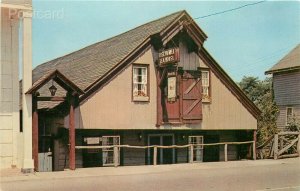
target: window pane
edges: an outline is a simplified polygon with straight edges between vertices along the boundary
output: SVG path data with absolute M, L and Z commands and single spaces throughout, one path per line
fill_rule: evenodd
M 147 96 L 147 67 L 134 66 L 133 73 L 133 96 L 137 96 L 137 97 L 141 96 L 142 97 Z

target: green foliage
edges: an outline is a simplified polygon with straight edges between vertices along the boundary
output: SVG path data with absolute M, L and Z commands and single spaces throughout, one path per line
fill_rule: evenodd
M 241 88 L 251 101 L 253 101 L 255 104 L 262 112 L 258 119 L 258 124 L 257 137 L 258 145 L 262 144 L 265 141 L 277 131 L 276 124 L 276 119 L 279 111 L 273 100 L 272 78 L 267 78 L 264 80 L 260 80 L 256 77 L 248 77 L 244 76 L 242 80 L 238 84 L 240 88 Z
M 287 128 L 289 131 L 300 131 L 300 123 L 299 119 L 295 116 L 294 116 L 289 120 Z

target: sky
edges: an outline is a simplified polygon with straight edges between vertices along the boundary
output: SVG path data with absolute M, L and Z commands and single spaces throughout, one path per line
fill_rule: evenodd
M 180 10 L 185 10 L 194 18 L 203 17 L 205 18 L 194 19 L 201 29 L 207 34 L 208 38 L 203 45 L 214 58 L 229 75 L 233 80 L 237 82 L 241 80 L 243 76 L 254 76 L 263 79 L 266 77 L 263 73 L 275 64 L 298 44 L 300 43 L 300 1 L 286 1 L 282 2 L 274 1 L 264 1 L 257 4 L 244 7 L 236 10 L 228 11 L 248 4 L 252 4 L 258 1 L 137 1 L 73 1 L 69 0 L 65 1 L 49 1 L 33 0 L 34 15 L 33 18 L 33 67 L 53 59 L 77 50 L 89 45 L 114 36 L 150 21 L 167 15 Z

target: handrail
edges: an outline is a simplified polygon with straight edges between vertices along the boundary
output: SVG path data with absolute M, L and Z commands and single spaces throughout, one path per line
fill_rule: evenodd
M 256 149 L 260 149 L 267 145 L 274 137 L 274 135 L 271 135 L 265 142 L 260 145 L 256 147 Z
M 76 149 L 99 149 L 112 148 L 116 147 L 121 148 L 129 148 L 144 149 L 157 147 L 158 148 L 185 148 L 193 146 L 208 146 L 232 144 L 247 144 L 254 143 L 254 141 L 246 141 L 242 142 L 228 142 L 214 143 L 200 144 L 196 144 L 178 145 L 172 145 L 168 146 L 158 145 L 140 146 L 122 145 L 118 145 L 100 146 L 75 146 Z

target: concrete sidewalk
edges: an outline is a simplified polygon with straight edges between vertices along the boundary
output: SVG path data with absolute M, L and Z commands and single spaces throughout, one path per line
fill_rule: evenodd
M 155 166 L 151 165 L 143 166 L 132 166 L 110 167 L 86 168 L 80 168 L 73 171 L 68 170 L 55 172 L 39 172 L 28 174 L 24 174 L 20 172 L 20 169 L 4 169 L 0 171 L 0 183 L 3 182 L 24 181 L 60 179 L 72 178 L 89 177 L 114 176 L 121 176 L 141 174 L 152 174 L 173 171 L 177 173 L 191 169 L 195 170 L 208 169 L 236 168 L 247 168 L 253 166 L 260 166 L 290 164 L 295 163 L 300 165 L 300 158 L 289 158 L 291 159 L 272 160 L 274 159 L 262 160 L 257 160 L 255 161 L 251 160 L 239 161 L 217 162 L 196 163 L 190 164 L 189 163 L 185 164 L 159 165 Z

